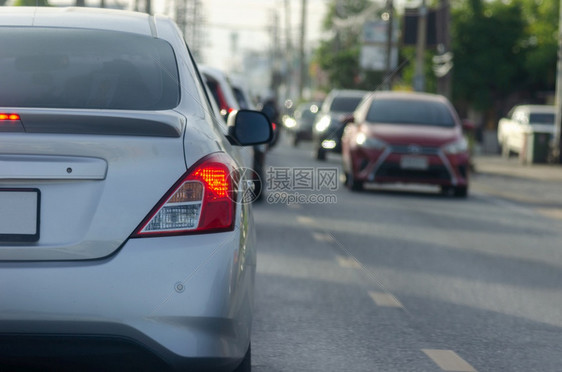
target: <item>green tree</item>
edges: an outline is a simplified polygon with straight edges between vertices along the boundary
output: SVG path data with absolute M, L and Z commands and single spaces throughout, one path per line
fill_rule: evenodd
M 48 2 L 48 0 L 17 0 L 14 2 L 14 6 L 50 6 Z
M 507 3 L 500 0 L 489 1 L 479 0 L 469 0 L 454 8 L 452 14 L 452 48 L 454 55 L 453 84 L 453 100 L 467 103 L 483 112 L 501 106 L 503 100 L 512 93 L 524 87 L 527 76 L 525 69 L 525 50 L 521 48 L 521 43 L 525 38 L 525 25 L 522 14 L 522 6 L 518 3 Z
M 556 67 L 558 44 L 557 40 L 559 16 L 559 0 L 520 0 L 526 25 L 526 36 L 520 47 L 526 51 L 526 55 L 524 67 L 528 74 L 527 86 L 529 91 L 536 94 L 539 92 L 550 91 L 554 91 L 555 87 L 556 73 Z
M 360 89 L 375 89 L 382 79 L 382 73 L 361 71 L 359 63 L 361 44 L 362 23 L 346 26 L 337 23 L 337 19 L 344 20 L 365 12 L 372 4 L 370 0 L 339 1 L 332 0 L 328 7 L 328 11 L 323 23 L 324 30 L 332 33 L 331 38 L 322 41 L 316 51 L 314 58 L 322 70 L 328 75 L 329 87 L 322 87 L 326 89 L 337 88 Z

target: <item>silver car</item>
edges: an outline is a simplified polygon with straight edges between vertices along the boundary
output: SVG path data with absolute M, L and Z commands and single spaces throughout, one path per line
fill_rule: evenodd
M 9 367 L 16 369 L 71 370 L 250 370 L 250 341 L 256 250 L 250 204 L 241 201 L 252 183 L 242 177 L 241 147 L 271 141 L 272 128 L 264 114 L 243 109 L 230 114 L 227 127 L 213 113 L 203 83 L 179 30 L 169 18 L 132 12 L 78 8 L 46 8 L 0 7 L 0 274 L 0 368 Z

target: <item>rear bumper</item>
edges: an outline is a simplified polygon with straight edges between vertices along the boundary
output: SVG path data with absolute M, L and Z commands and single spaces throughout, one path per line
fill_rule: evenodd
M 210 370 L 233 367 L 244 357 L 250 339 L 255 268 L 255 250 L 252 244 L 242 245 L 242 235 L 238 229 L 232 232 L 219 234 L 176 237 L 131 239 L 114 255 L 103 260 L 72 262 L 0 262 L 0 292 L 2 296 L 0 307 L 0 359 L 8 364 L 21 362 L 32 363 L 30 356 L 36 361 L 61 359 L 72 364 L 104 356 L 104 363 L 113 360 L 119 364 L 133 356 L 146 366 L 155 365 L 173 369 L 195 365 L 200 369 L 208 366 Z
M 465 153 L 452 155 L 446 154 L 438 149 L 424 155 L 399 153 L 388 148 L 384 150 L 375 150 L 357 149 L 352 152 L 352 158 L 354 177 L 358 180 L 366 182 L 385 183 L 399 183 L 426 184 L 446 186 L 464 187 L 468 185 L 469 171 L 469 156 Z M 418 168 L 405 167 L 401 159 L 405 156 L 411 156 L 425 159 L 426 166 Z

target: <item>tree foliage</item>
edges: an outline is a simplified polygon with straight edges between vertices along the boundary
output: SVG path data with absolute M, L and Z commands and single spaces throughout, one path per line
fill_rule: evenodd
M 452 47 L 454 55 L 453 86 L 453 95 L 454 99 L 468 102 L 477 109 L 486 110 L 492 107 L 498 99 L 502 98 L 514 91 L 522 88 L 526 79 L 526 73 L 524 69 L 525 59 L 525 52 L 521 47 L 521 42 L 525 36 L 525 25 L 523 21 L 521 5 L 515 3 L 509 6 L 498 0 L 491 2 L 480 0 L 470 0 L 465 2 L 461 6 L 454 9 L 452 16 Z
M 452 38 L 455 66 L 453 72 L 453 93 L 456 100 L 465 102 L 482 111 L 493 109 L 504 111 L 503 103 L 509 99 L 533 101 L 544 100 L 544 92 L 554 92 L 556 76 L 558 15 L 558 0 L 515 0 L 511 1 L 499 0 L 465 0 L 453 9 Z
M 370 0 L 360 0 L 340 1 L 332 0 L 328 7 L 328 11 L 323 23 L 324 30 L 332 32 L 332 37 L 321 42 L 315 53 L 315 59 L 319 66 L 328 75 L 329 85 L 326 89 L 337 88 L 360 89 L 374 89 L 379 84 L 382 77 L 381 73 L 365 72 L 361 71 L 359 64 L 361 41 L 362 24 L 356 24 L 352 26 L 344 27 L 336 24 L 337 19 L 344 20 L 362 13 L 372 4 Z
M 17 0 L 14 2 L 14 6 L 50 6 L 48 2 L 48 0 Z M 1 3 L 2 0 L 0 0 Z
M 454 67 L 452 71 L 453 100 L 459 105 L 472 107 L 480 111 L 503 110 L 507 102 L 517 100 L 540 101 L 546 92 L 553 92 L 555 88 L 558 35 L 559 0 L 452 0 L 451 29 L 451 46 L 454 57 Z M 363 12 L 372 3 L 368 0 L 342 1 L 332 0 L 324 23 L 325 30 L 331 31 L 331 37 L 321 43 L 315 54 L 316 63 L 327 73 L 330 88 L 356 88 L 373 89 L 381 82 L 382 74 L 360 71 L 359 60 L 361 41 L 361 26 L 344 28 L 338 27 L 337 21 Z M 415 54 L 413 47 L 403 47 L 400 51 L 401 61 L 409 61 L 398 78 L 405 83 L 412 82 Z M 436 79 L 432 71 L 431 58 L 436 51 L 428 50 L 426 54 L 426 89 L 434 92 Z

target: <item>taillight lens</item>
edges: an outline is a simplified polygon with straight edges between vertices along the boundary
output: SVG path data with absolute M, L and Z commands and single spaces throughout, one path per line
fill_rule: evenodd
M 232 159 L 223 153 L 216 153 L 205 157 L 198 162 L 174 185 L 154 208 L 133 233 L 132 237 L 142 237 L 230 231 L 234 230 L 236 192 L 238 184 L 238 177 L 234 167 Z
M 21 120 L 20 116 L 18 114 L 12 113 L 0 113 L 0 120 L 5 121 L 10 121 Z

